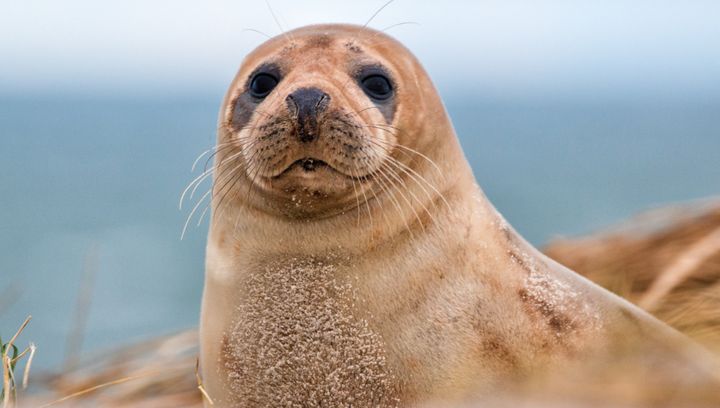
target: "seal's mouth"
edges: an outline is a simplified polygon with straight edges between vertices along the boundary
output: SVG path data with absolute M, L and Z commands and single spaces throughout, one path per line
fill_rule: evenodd
M 328 164 L 324 161 L 312 158 L 306 158 L 297 161 L 292 165 L 298 165 L 302 167 L 305 171 L 312 172 L 318 168 L 324 166 L 328 166 Z
M 297 160 L 291 164 L 284 170 L 279 174 L 272 178 L 278 178 L 283 176 L 289 173 L 312 173 L 316 172 L 320 170 L 327 170 L 336 171 L 334 168 L 324 161 L 322 160 L 310 157 Z

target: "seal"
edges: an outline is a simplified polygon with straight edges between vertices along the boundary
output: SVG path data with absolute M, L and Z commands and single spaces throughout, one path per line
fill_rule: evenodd
M 668 374 L 666 391 L 676 396 L 687 383 L 718 384 L 710 358 L 686 339 L 636 307 L 547 258 L 520 237 L 495 210 L 476 183 L 437 91 L 416 58 L 400 43 L 379 31 L 351 25 L 318 25 L 296 29 L 266 42 L 246 56 L 222 103 L 215 154 L 212 213 L 206 256 L 206 274 L 200 330 L 202 382 L 215 407 L 319 406 L 389 407 L 482 398 L 550 372 L 566 373 L 578 364 L 632 361 L 640 379 L 660 371 Z

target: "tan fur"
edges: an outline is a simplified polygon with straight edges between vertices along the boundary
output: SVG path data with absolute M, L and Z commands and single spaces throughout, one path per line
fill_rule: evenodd
M 420 64 L 402 45 L 382 33 L 354 26 L 324 25 L 298 29 L 266 42 L 247 56 L 229 89 L 220 114 L 212 220 L 207 249 L 206 278 L 201 324 L 201 362 L 204 385 L 218 407 L 311 406 L 405 406 L 432 401 L 454 401 L 491 395 L 537 378 L 539 373 L 559 372 L 589 361 L 624 361 L 641 347 L 647 358 L 633 364 L 644 375 L 651 375 L 658 359 L 677 367 L 678 376 L 703 383 L 717 381 L 709 358 L 698 364 L 691 357 L 702 353 L 681 336 L 638 309 L 540 254 L 513 231 L 482 194 L 464 157 L 440 98 Z M 296 142 L 296 125 L 284 101 L 289 92 L 304 86 L 318 87 L 330 95 L 329 106 L 320 118 L 319 138 L 310 144 Z M 234 127 L 233 112 L 253 70 L 267 61 L 282 64 L 288 69 L 277 87 L 249 118 L 248 126 Z M 381 64 L 395 80 L 395 112 L 389 124 L 352 77 L 355 67 L 366 63 Z M 309 174 L 297 169 L 283 173 L 294 161 L 306 156 L 323 160 L 331 166 Z M 670 385 L 679 384 L 671 370 L 665 370 Z

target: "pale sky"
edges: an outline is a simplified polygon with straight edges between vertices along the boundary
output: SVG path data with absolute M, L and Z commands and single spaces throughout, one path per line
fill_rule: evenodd
M 417 55 L 442 89 L 475 89 L 489 96 L 517 96 L 539 94 L 557 96 L 621 94 L 669 97 L 720 98 L 720 0 L 549 0 L 423 1 L 397 0 L 384 9 L 370 25 L 378 29 L 404 22 L 418 22 L 392 28 L 388 32 L 406 44 Z M 281 32 L 263 0 L 243 1 L 131 0 L 114 2 L 93 0 L 4 0 L 0 10 L 0 92 L 107 94 L 221 93 L 245 54 L 265 39 L 262 35 L 244 29 L 256 29 L 275 36 Z M 386 0 L 348 1 L 308 1 L 270 0 L 285 30 L 312 23 L 333 22 L 364 23 Z

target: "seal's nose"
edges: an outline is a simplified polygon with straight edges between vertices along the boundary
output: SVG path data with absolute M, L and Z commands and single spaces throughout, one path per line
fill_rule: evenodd
M 318 131 L 317 118 L 320 113 L 327 108 L 330 98 L 326 93 L 316 88 L 300 88 L 287 96 L 286 100 L 288 107 L 295 115 L 298 122 L 298 136 L 301 142 L 310 142 L 316 139 Z

